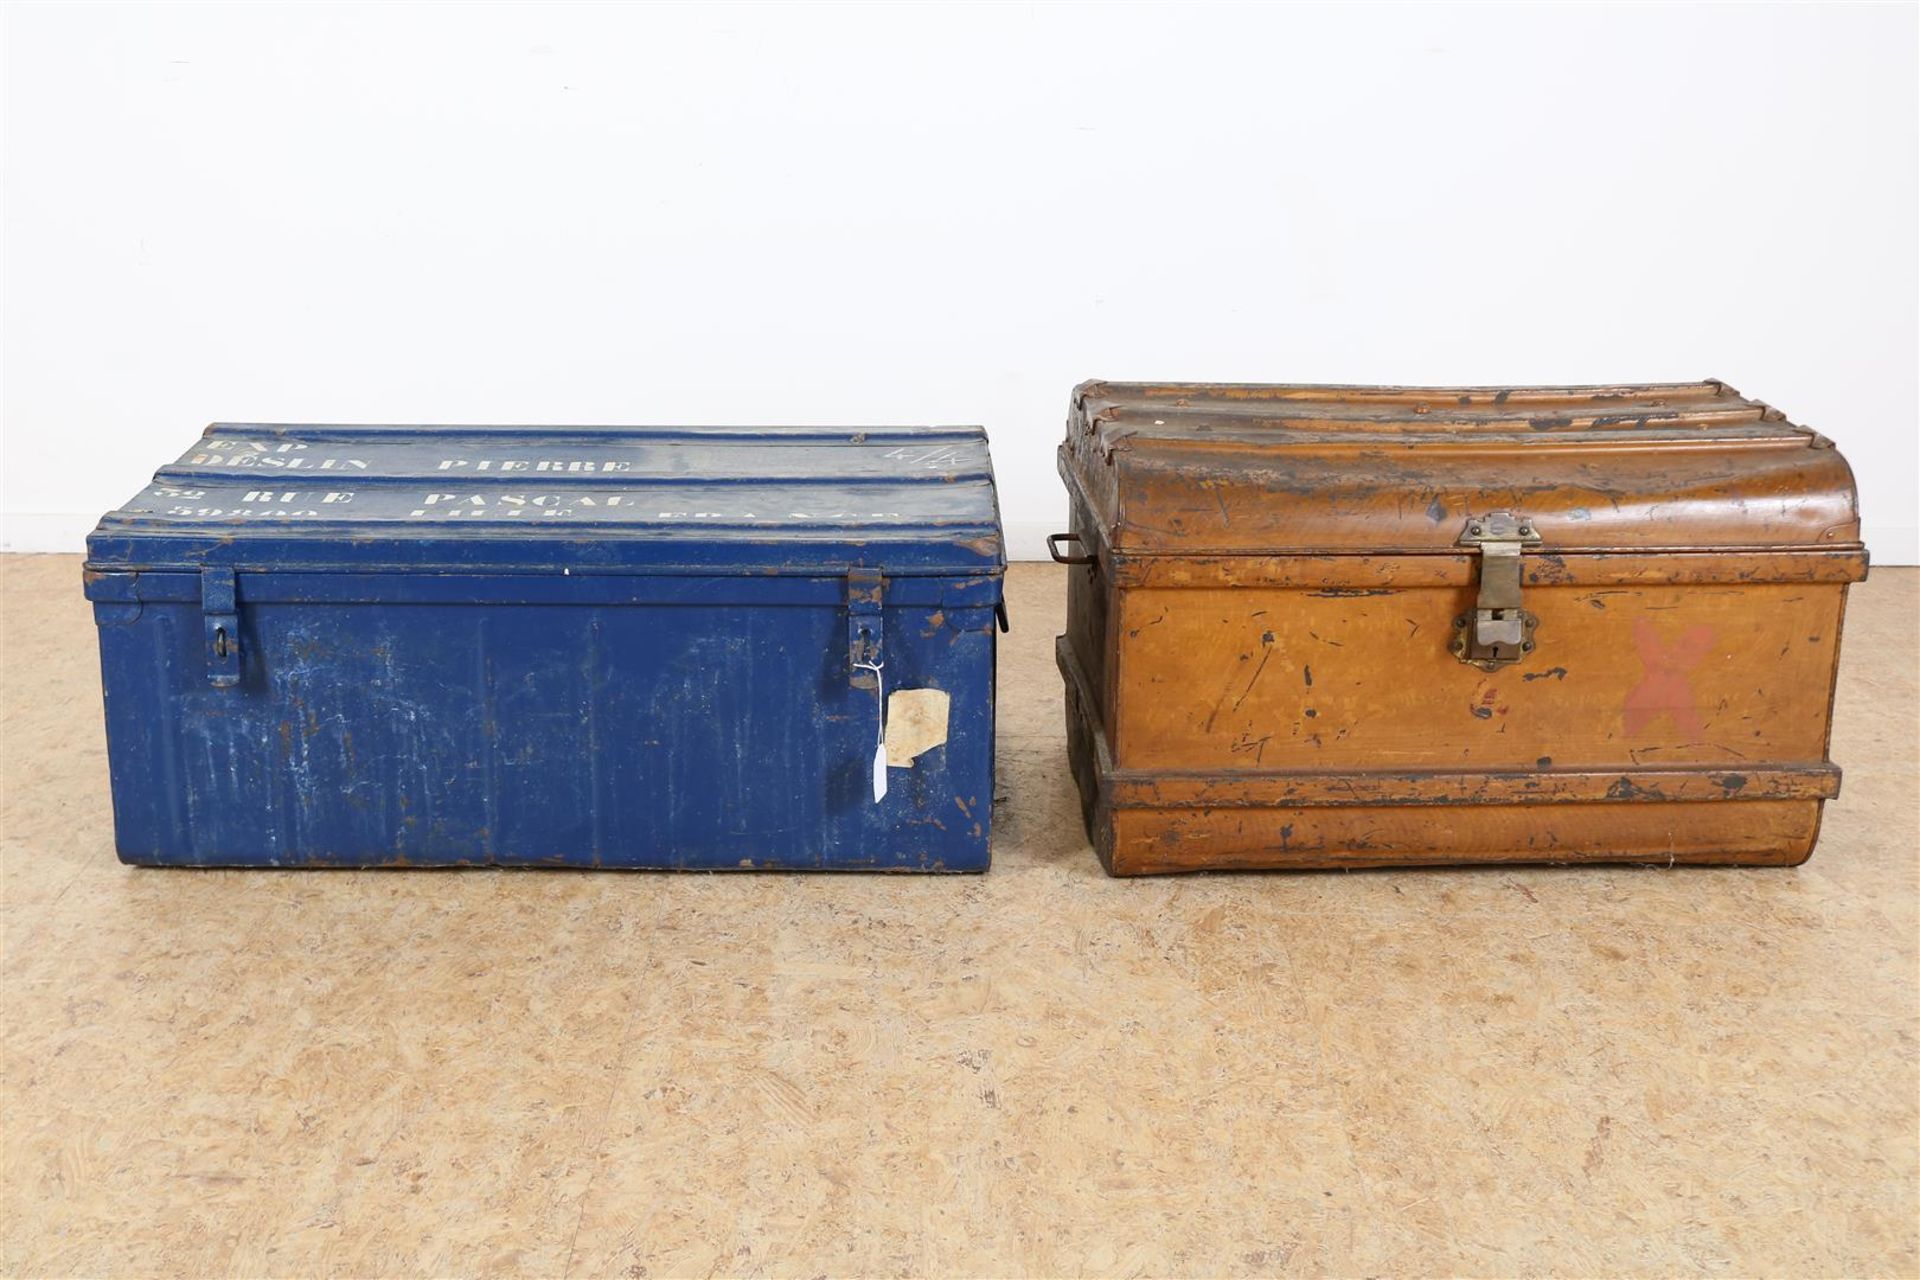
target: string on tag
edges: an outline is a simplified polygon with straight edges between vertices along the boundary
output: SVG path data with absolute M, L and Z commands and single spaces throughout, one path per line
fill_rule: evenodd
M 876 678 L 876 736 L 872 779 L 873 799 L 876 804 L 883 799 L 888 790 L 885 739 L 885 698 L 883 668 L 884 662 L 856 662 L 852 664 L 855 668 L 873 671 Z

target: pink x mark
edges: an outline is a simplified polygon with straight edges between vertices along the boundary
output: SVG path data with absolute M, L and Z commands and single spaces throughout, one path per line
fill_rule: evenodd
M 1639 734 L 1663 714 L 1669 716 L 1675 729 L 1691 739 L 1705 731 L 1688 675 L 1703 661 L 1713 646 L 1714 630 L 1703 624 L 1688 629 L 1669 645 L 1661 639 L 1651 619 L 1641 617 L 1634 623 L 1634 642 L 1645 671 L 1644 679 L 1627 696 L 1624 705 L 1624 728 L 1628 734 Z

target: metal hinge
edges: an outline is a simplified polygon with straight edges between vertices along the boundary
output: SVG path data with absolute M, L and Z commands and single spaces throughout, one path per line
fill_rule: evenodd
M 202 600 L 207 651 L 209 684 L 218 687 L 230 687 L 239 684 L 241 676 L 241 655 L 235 570 L 224 567 L 204 567 L 201 573 Z
M 1500 510 L 1470 520 L 1458 543 L 1479 551 L 1478 593 L 1473 612 L 1456 617 L 1450 651 L 1461 661 L 1488 671 L 1517 662 L 1534 649 L 1537 618 L 1522 607 L 1522 548 L 1542 541 L 1530 517 Z
M 877 688 L 878 676 L 874 669 L 883 663 L 883 601 L 884 579 L 878 570 L 859 568 L 848 571 L 848 632 L 850 681 L 855 687 L 870 689 Z

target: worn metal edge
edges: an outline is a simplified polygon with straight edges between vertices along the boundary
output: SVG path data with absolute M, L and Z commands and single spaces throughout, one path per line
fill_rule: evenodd
M 1313 772 L 1279 771 L 1220 773 L 1180 770 L 1117 769 L 1102 727 L 1082 713 L 1083 728 L 1092 744 L 1099 806 L 1105 809 L 1419 807 L 1437 805 L 1514 805 L 1586 803 L 1734 802 L 1760 800 L 1826 800 L 1839 795 L 1842 773 L 1832 762 L 1787 762 L 1737 768 L 1719 765 L 1634 769 L 1584 769 L 1436 771 L 1362 770 Z M 1056 638 L 1056 662 L 1084 708 L 1091 704 L 1090 684 L 1064 636 Z

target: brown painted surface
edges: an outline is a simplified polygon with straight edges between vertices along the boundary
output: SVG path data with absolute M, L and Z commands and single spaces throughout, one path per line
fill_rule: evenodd
M 1622 861 L 1655 864 L 1794 865 L 1809 855 L 1819 822 L 1819 801 L 1763 801 L 1740 804 L 1678 803 L 1590 806 L 1551 810 L 1503 806 L 1239 809 L 1228 811 L 1135 808 L 1114 813 L 1112 870 L 1121 875 L 1199 870 L 1366 867 L 1455 864 L 1471 860 L 1468 851 L 1489 845 L 1499 850 L 1498 862 Z
M 1866 572 L 1851 473 L 1831 443 L 1715 382 L 1671 387 L 1517 390 L 1083 385 L 1076 393 L 1060 465 L 1072 495 L 1072 530 L 1096 563 L 1074 569 L 1060 659 L 1069 684 L 1070 747 L 1097 850 L 1113 872 L 1542 860 L 1797 863 L 1810 853 L 1821 804 L 1839 785 L 1826 748 L 1846 586 Z M 1499 510 L 1523 517 L 1540 538 L 1522 548 L 1520 582 L 1533 650 L 1491 671 L 1460 661 L 1449 644 L 1473 619 L 1483 557 L 1461 538 L 1474 521 Z
M 1471 591 L 1442 588 L 1395 589 L 1379 595 L 1261 589 L 1127 590 L 1119 610 L 1122 661 L 1117 691 L 1116 763 L 1130 768 L 1211 769 L 1535 768 L 1574 767 L 1822 761 L 1825 699 L 1837 643 L 1842 587 L 1820 583 L 1666 588 L 1554 588 L 1528 593 L 1527 605 L 1540 619 L 1533 659 L 1490 672 L 1460 663 L 1446 647 L 1454 619 L 1474 607 Z

